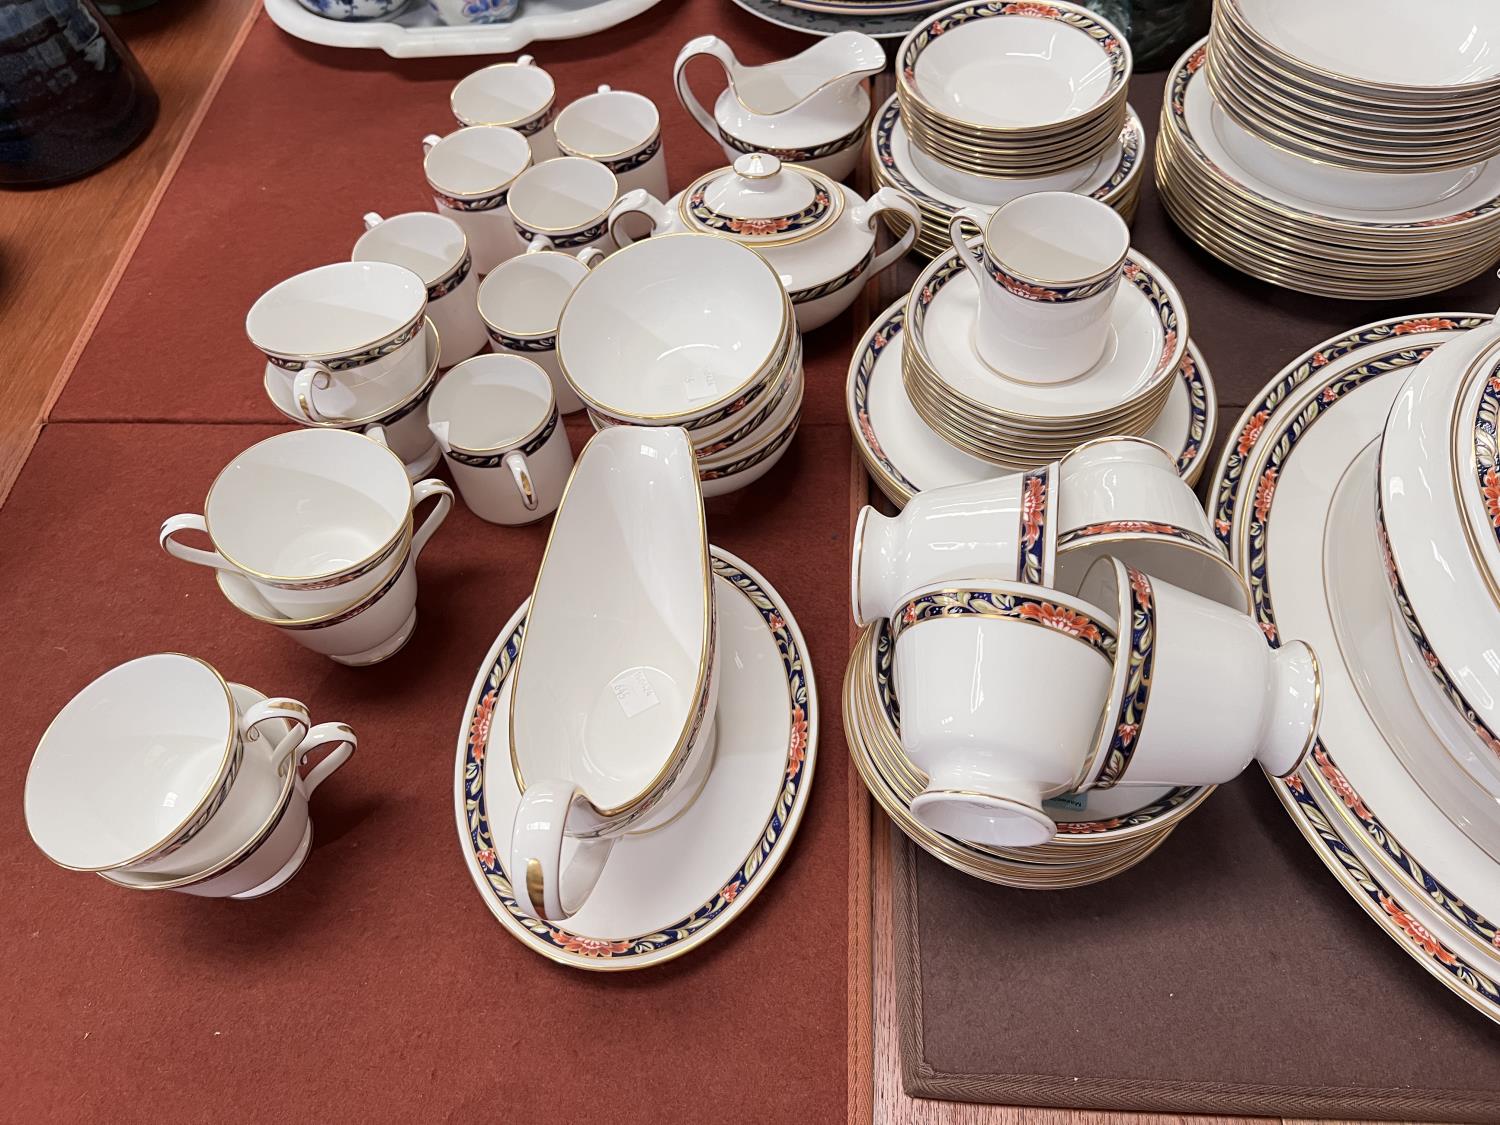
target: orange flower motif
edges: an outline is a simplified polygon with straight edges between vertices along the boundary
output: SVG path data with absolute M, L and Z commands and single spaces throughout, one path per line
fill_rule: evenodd
M 805 760 L 809 734 L 808 724 L 804 709 L 799 706 L 793 709 L 791 733 L 788 749 L 788 762 L 786 775 L 789 779 L 796 774 Z
M 1263 621 L 1259 623 L 1262 632 L 1268 640 L 1274 642 L 1277 638 L 1277 629 L 1273 622 Z
M 1121 824 L 1120 818 L 1110 818 L 1105 820 L 1088 822 L 1058 822 L 1056 826 L 1059 834 L 1067 834 L 1084 835 L 1115 828 Z
M 1299 773 L 1294 773 L 1282 779 L 1288 788 L 1300 794 L 1305 792 L 1305 785 Z
M 1055 6 L 1043 3 L 1027 2 L 1012 3 L 1004 9 L 1004 14 L 1031 16 L 1052 19 L 1058 18 L 1059 11 Z
M 1046 490 L 1043 478 L 1038 476 L 1027 480 L 1022 500 L 1021 516 L 1023 527 L 1023 543 L 1028 546 L 1035 544 L 1041 538 L 1046 498 Z
M 476 762 L 484 762 L 488 738 L 492 723 L 494 709 L 498 700 L 499 692 L 495 691 L 482 698 L 471 721 L 469 737 L 473 757 Z
M 1353 787 L 1339 768 L 1334 764 L 1320 745 L 1315 751 L 1314 755 L 1318 768 L 1339 798 L 1357 817 L 1367 820 L 1372 816 L 1359 794 Z
M 1000 279 L 1005 289 L 1012 294 L 1025 298 L 1038 301 L 1049 302 L 1061 299 L 1061 294 L 1056 290 L 1043 286 L 1033 285 L 1002 274 Z
M 487 848 L 476 851 L 475 856 L 482 868 L 487 871 L 493 871 L 496 867 L 496 854 L 493 848 Z
M 1186 64 L 1186 69 L 1189 74 L 1194 73 L 1202 67 L 1206 58 L 1206 46 L 1197 49 L 1189 57 Z
M 1124 277 L 1132 281 L 1136 280 L 1139 276 L 1141 272 L 1141 267 L 1136 262 L 1127 261 L 1122 270 Z
M 741 888 L 738 881 L 732 881 L 720 889 L 719 895 L 727 902 L 732 902 L 736 899 Z
M 861 410 L 859 414 L 859 422 L 861 431 L 868 445 L 875 454 L 883 460 L 888 460 L 874 430 L 867 411 Z
M 1232 525 L 1230 521 L 1218 517 L 1215 521 L 1215 528 L 1218 533 L 1222 535 L 1228 535 L 1232 529 Z
M 1273 467 L 1266 469 L 1256 490 L 1254 505 L 1254 510 L 1258 520 L 1264 523 L 1273 499 L 1277 480 L 1277 469 Z
M 1269 412 L 1265 410 L 1260 410 L 1249 419 L 1243 429 L 1237 442 L 1237 450 L 1241 456 L 1247 455 L 1257 442 L 1269 418 Z
M 1445 965 L 1453 965 L 1457 963 L 1457 957 L 1449 950 L 1419 921 L 1388 896 L 1382 893 L 1379 896 L 1380 904 L 1387 914 L 1407 936 L 1427 954 Z
M 1019 607 L 1020 616 L 1034 620 L 1045 626 L 1084 640 L 1097 641 L 1101 639 L 1098 627 L 1084 615 L 1066 607 L 1044 602 L 1029 602 Z
M 1149 578 L 1143 573 L 1133 568 L 1129 568 L 1130 583 L 1137 600 L 1145 607 L 1149 608 L 1152 604 L 1153 591 Z
M 918 611 L 915 605 L 909 602 L 902 612 L 902 621 L 904 625 L 911 625 L 915 623 L 918 615 Z
M 1330 386 L 1324 388 L 1320 393 L 1319 397 L 1324 404 L 1333 404 L 1338 399 L 1338 392 L 1334 387 Z
M 1500 528 L 1500 475 L 1493 466 L 1485 471 L 1483 478 L 1483 492 L 1486 511 L 1494 528 Z
M 1325 353 L 1320 351 L 1313 354 L 1309 362 L 1311 367 L 1315 369 L 1324 366 L 1328 363 L 1328 358 Z
M 1500 392 L 1500 376 L 1492 376 L 1488 381 L 1490 390 L 1497 392 Z
M 784 216 L 774 218 L 734 218 L 729 220 L 729 227 L 733 232 L 749 236 L 765 236 L 775 234 L 787 228 L 790 224 L 790 220 Z
M 786 622 L 783 616 L 778 612 L 773 611 L 767 619 L 768 624 L 772 630 L 779 630 L 785 627 Z
M 1393 327 L 1392 331 L 1393 335 L 1411 334 L 1431 331 L 1452 329 L 1456 327 L 1456 323 L 1452 320 L 1447 318 L 1434 317 L 1432 318 L 1418 318 L 1406 321 Z
M 553 936 L 566 952 L 594 958 L 608 958 L 628 950 L 630 945 L 628 941 L 613 941 L 576 935 L 557 929 Z
M 1175 329 L 1166 330 L 1163 350 L 1155 371 L 1160 372 L 1170 363 L 1178 334 Z
M 1122 723 L 1117 726 L 1116 739 L 1124 746 L 1129 746 L 1134 742 L 1139 730 L 1139 723 Z

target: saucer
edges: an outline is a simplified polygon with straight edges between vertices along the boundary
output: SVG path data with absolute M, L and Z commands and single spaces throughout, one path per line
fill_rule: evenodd
M 813 673 L 799 628 L 777 591 L 730 553 L 712 547 L 723 673 L 717 708 L 717 745 L 712 769 L 700 795 L 677 819 L 649 833 L 622 838 L 587 903 L 562 927 L 530 917 L 514 902 L 506 869 L 514 808 L 519 799 L 510 762 L 508 723 L 491 719 L 508 711 L 513 667 L 522 642 L 528 605 L 524 603 L 502 630 L 485 659 L 469 697 L 458 739 L 455 778 L 455 812 L 461 847 L 480 896 L 506 930 L 533 951 L 561 963 L 588 970 L 614 971 L 641 968 L 669 960 L 708 941 L 748 907 L 784 859 L 805 809 L 815 766 L 819 718 Z
M 1369 533 L 1366 559 L 1353 563 L 1366 494 L 1373 509 L 1375 484 L 1349 472 L 1381 434 L 1386 416 L 1405 379 L 1431 348 L 1490 318 L 1474 314 L 1441 314 L 1379 321 L 1334 338 L 1292 362 L 1246 410 L 1219 463 L 1213 495 L 1214 528 L 1251 584 L 1256 619 L 1273 643 L 1285 636 L 1305 640 L 1323 654 L 1323 711 L 1318 743 L 1300 771 L 1271 785 L 1312 847 L 1358 904 L 1425 969 L 1490 1018 L 1500 1020 L 1500 948 L 1492 919 L 1500 918 L 1500 865 L 1454 821 L 1408 772 L 1401 759 L 1441 749 L 1434 735 L 1423 743 L 1422 718 L 1402 682 L 1387 595 L 1380 587 L 1378 543 Z
M 902 354 L 906 299 L 902 297 L 878 316 L 853 353 L 846 385 L 846 406 L 857 446 L 872 477 L 892 502 L 903 506 L 911 496 L 926 489 L 999 476 L 1013 470 L 974 458 L 951 446 L 926 425 L 908 400 L 902 377 Z M 1190 484 L 1203 472 L 1205 455 L 1213 441 L 1217 412 L 1213 378 L 1197 347 L 1190 342 L 1164 410 L 1144 436 L 1176 454 L 1178 470 Z

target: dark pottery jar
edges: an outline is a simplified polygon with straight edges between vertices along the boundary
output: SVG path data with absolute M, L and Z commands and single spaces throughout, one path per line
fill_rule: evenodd
M 1088 8 L 1112 22 L 1124 33 L 1132 52 L 1134 70 L 1138 73 L 1165 69 L 1193 43 L 1207 35 L 1211 18 L 1212 0 L 1083 0 Z

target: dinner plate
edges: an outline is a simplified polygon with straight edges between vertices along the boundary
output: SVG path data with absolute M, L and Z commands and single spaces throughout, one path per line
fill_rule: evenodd
M 901 351 L 904 345 L 905 297 L 891 304 L 875 320 L 854 351 L 846 381 L 846 407 L 857 448 L 877 485 L 898 507 L 924 489 L 996 477 L 1014 470 L 969 456 L 947 443 L 925 424 L 910 403 L 903 384 Z M 1212 444 L 1217 414 L 1213 378 L 1198 348 L 1190 342 L 1166 406 L 1145 437 L 1176 453 L 1178 470 L 1190 484 L 1203 472 L 1205 455 Z
M 522 605 L 500 632 L 480 668 L 467 702 L 457 742 L 454 813 L 465 862 L 484 902 L 506 931 L 534 952 L 579 969 L 609 971 L 641 968 L 674 958 L 705 943 L 743 912 L 783 861 L 804 813 L 815 767 L 820 715 L 811 664 L 797 623 L 781 596 L 757 573 L 730 553 L 711 547 L 723 672 L 716 713 L 717 735 L 713 765 L 701 793 L 680 817 L 654 830 L 626 836 L 614 849 L 602 877 L 582 909 L 563 925 L 540 921 L 523 912 L 513 897 L 506 867 L 513 814 L 520 797 L 510 765 L 509 724 L 492 720 L 507 713 L 512 671 L 522 645 L 529 602 Z
M 1359 493 L 1374 490 L 1350 470 L 1378 436 L 1403 381 L 1432 347 L 1490 319 L 1476 314 L 1444 313 L 1379 321 L 1333 338 L 1294 361 L 1246 408 L 1218 465 L 1212 497 L 1215 529 L 1251 585 L 1256 619 L 1273 644 L 1292 636 L 1306 641 L 1322 654 L 1324 700 L 1319 738 L 1306 765 L 1286 779 L 1270 782 L 1281 801 L 1338 881 L 1386 932 L 1438 979 L 1490 1018 L 1500 1019 L 1500 955 L 1491 918 L 1500 917 L 1500 867 L 1421 790 L 1360 696 L 1363 653 L 1335 620 L 1380 618 L 1368 582 L 1345 582 L 1347 565 L 1335 571 L 1341 551 L 1359 550 L 1358 537 L 1330 525 L 1331 514 L 1362 511 Z M 1364 549 L 1379 557 L 1373 536 Z

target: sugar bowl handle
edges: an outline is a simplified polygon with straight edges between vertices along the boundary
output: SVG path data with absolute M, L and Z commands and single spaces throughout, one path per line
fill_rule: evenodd
M 913 244 L 920 226 L 921 218 L 917 205 L 907 194 L 890 187 L 882 187 L 852 213 L 855 222 L 874 233 L 876 218 L 883 212 L 895 212 L 905 217 L 908 223 L 907 228 L 896 242 L 874 258 L 871 264 L 871 275 L 877 274 L 907 252 Z
M 613 837 L 576 839 L 572 858 L 565 867 L 561 861 L 566 822 L 576 800 L 585 800 L 574 783 L 560 780 L 546 780 L 528 784 L 515 811 L 511 845 L 510 875 L 513 894 L 520 908 L 538 919 L 555 922 L 569 918 L 581 908 L 596 884 L 617 838 Z

